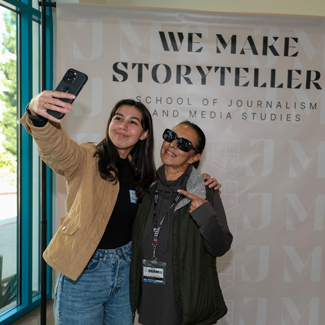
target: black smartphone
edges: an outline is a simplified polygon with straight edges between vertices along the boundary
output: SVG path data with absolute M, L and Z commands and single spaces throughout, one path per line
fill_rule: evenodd
M 58 85 L 55 90 L 58 91 L 74 94 L 76 96 L 78 95 L 87 81 L 88 80 L 88 76 L 86 74 L 71 68 L 67 70 L 62 79 Z M 61 119 L 63 118 L 65 114 L 60 112 L 48 109 L 47 111 L 48 113 L 56 118 Z M 58 98 L 59 100 L 70 103 L 71 104 L 73 103 L 74 99 L 66 99 Z

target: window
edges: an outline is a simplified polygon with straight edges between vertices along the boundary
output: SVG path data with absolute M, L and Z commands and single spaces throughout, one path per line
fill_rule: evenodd
M 41 13 L 38 7 L 38 1 L 0 0 L 0 169 L 0 320 L 1 324 L 10 324 L 40 304 L 40 269 L 41 259 L 40 236 L 40 162 L 35 145 L 30 136 L 17 121 L 23 114 L 26 106 L 32 96 L 40 92 L 40 77 Z M 47 237 L 49 242 L 51 231 L 51 176 L 51 172 L 47 168 Z M 47 45 L 52 43 L 52 22 L 49 8 L 47 10 L 47 38 Z M 48 266 L 47 285 L 47 296 L 51 297 L 51 272 Z M 52 53 L 47 59 L 47 66 L 52 67 Z M 52 81 L 52 71 L 48 68 L 47 80 Z M 52 45 L 48 46 L 51 53 Z M 49 89 L 53 86 L 48 82 Z
M 0 294 L 0 308 L 5 310 L 16 305 L 17 289 L 17 211 L 18 207 L 17 200 L 17 117 L 17 49 L 17 14 L 13 11 L 0 6 L 1 24 L 1 31 L 4 31 L 0 37 L 1 54 L 0 71 L 0 159 L 0 204 L 2 212 L 0 218 L 0 281 L 1 285 Z

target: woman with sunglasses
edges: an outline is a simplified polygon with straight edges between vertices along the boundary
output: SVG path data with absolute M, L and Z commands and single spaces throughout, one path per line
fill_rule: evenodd
M 151 187 L 144 197 L 137 214 L 133 229 L 133 252 L 130 275 L 130 292 L 132 312 L 138 311 L 140 324 L 148 325 L 213 324 L 226 314 L 227 310 L 219 284 L 216 266 L 216 257 L 221 256 L 229 250 L 232 242 L 232 235 L 229 230 L 224 210 L 219 193 L 206 187 L 197 169 L 205 144 L 205 135 L 198 126 L 185 120 L 172 130 L 166 129 L 163 134 L 163 142 L 160 153 L 163 164 L 157 171 L 158 179 L 157 183 Z

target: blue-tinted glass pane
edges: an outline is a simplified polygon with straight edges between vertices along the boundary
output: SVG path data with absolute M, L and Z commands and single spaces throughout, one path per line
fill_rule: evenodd
M 17 67 L 16 60 L 17 46 L 16 41 L 17 37 L 16 32 L 16 27 L 17 17 L 16 13 L 7 9 L 0 7 L 0 96 L 0 285 L 0 314 L 5 310 L 16 305 L 17 299 L 17 213 L 17 124 Z

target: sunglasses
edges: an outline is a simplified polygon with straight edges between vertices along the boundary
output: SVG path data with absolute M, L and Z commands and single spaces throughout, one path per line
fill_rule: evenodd
M 163 134 L 162 136 L 165 141 L 169 143 L 174 142 L 172 141 L 177 140 L 177 147 L 181 150 L 185 152 L 189 152 L 192 149 L 198 153 L 200 153 L 193 145 L 190 141 L 184 138 L 180 137 L 178 137 L 176 133 L 169 129 L 166 129 Z

